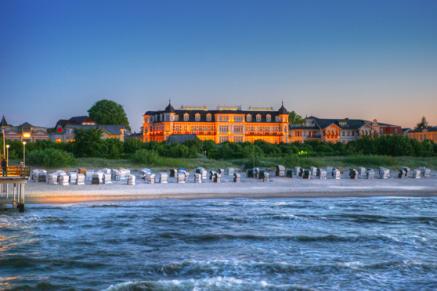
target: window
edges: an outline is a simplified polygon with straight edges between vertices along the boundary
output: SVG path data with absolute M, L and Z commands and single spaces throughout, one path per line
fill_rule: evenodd
M 278 116 L 276 116 L 275 119 L 276 122 L 280 122 L 280 117 Z
M 257 114 L 256 117 L 256 121 L 259 122 L 261 121 L 261 114 Z
M 186 113 L 184 115 L 184 121 L 189 121 L 189 115 L 190 114 Z
M 247 122 L 251 122 L 252 120 L 252 115 L 248 114 L 246 116 L 246 120 Z
M 195 116 L 195 121 L 200 121 L 201 117 L 200 113 L 196 113 Z
M 220 133 L 227 133 L 229 130 L 228 126 L 220 126 L 219 129 Z
M 266 120 L 267 122 L 271 122 L 271 115 L 269 114 L 266 115 Z
M 243 122 L 243 116 L 235 116 L 234 118 L 234 122 Z
M 236 133 L 243 133 L 243 126 L 234 126 L 233 128 L 233 132 Z
M 229 120 L 229 116 L 223 115 L 225 116 L 221 115 L 219 117 L 219 121 L 224 122 L 228 122 Z
M 175 115 L 174 116 L 174 121 L 179 121 L 179 115 L 177 114 Z
M 212 120 L 212 116 L 211 113 L 207 113 L 206 117 L 206 121 L 211 121 Z

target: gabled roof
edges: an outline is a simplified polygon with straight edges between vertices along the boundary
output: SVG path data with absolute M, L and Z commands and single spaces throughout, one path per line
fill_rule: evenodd
M 64 127 L 67 125 L 81 125 L 84 123 L 95 123 L 95 121 L 89 117 L 87 116 L 75 116 L 68 119 L 59 119 L 55 126 L 56 127 L 61 126 L 59 127 Z
M 94 122 L 94 120 L 93 120 L 88 116 L 74 116 L 76 117 L 71 117 L 68 121 L 71 123 L 77 124 L 81 124 L 85 122 Z
M 77 130 L 84 129 L 84 130 L 91 129 L 99 129 L 112 135 L 119 135 L 122 129 L 125 129 L 125 126 L 121 125 L 88 125 L 76 124 L 68 123 L 63 126 L 64 129 L 68 128 L 69 129 Z M 52 132 L 56 133 L 55 129 Z
M 308 119 L 313 119 L 315 122 L 317 127 L 324 128 L 332 124 L 336 124 L 338 126 L 342 129 L 356 130 L 359 129 L 364 126 L 373 123 L 370 121 L 359 119 L 351 119 L 347 118 L 341 119 L 332 119 L 320 118 L 312 116 L 305 118 Z M 396 126 L 382 123 L 377 123 L 378 125 L 385 126 L 391 126 L 395 127 Z M 305 125 L 303 125 L 303 128 L 305 128 Z
M 121 125 L 97 125 L 96 128 L 100 129 L 109 133 L 109 134 L 118 135 L 122 129 L 125 129 L 125 127 Z
M 17 128 L 30 127 L 35 127 L 33 125 L 27 122 L 22 123 L 21 125 L 17 126 Z

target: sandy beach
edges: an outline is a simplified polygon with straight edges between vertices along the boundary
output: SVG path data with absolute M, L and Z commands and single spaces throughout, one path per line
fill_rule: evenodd
M 437 196 L 437 177 L 433 177 L 424 179 L 399 179 L 393 178 L 385 180 L 378 179 L 370 180 L 361 179 L 355 180 L 346 179 L 338 180 L 331 179 L 325 180 L 308 180 L 284 178 L 272 178 L 270 182 L 263 182 L 251 179 L 245 179 L 240 183 L 233 183 L 229 181 L 217 184 L 208 182 L 200 184 L 191 183 L 181 184 L 172 183 L 166 184 L 147 184 L 143 181 L 139 180 L 135 186 L 130 186 L 118 182 L 106 185 L 75 185 L 63 186 L 41 183 L 29 182 L 26 187 L 26 203 L 68 203 L 102 201 L 159 199 L 189 199 L 212 198 L 256 198 L 279 197 L 349 197 L 388 196 Z

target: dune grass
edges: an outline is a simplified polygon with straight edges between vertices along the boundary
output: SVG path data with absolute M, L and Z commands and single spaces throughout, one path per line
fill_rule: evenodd
M 291 155 L 286 157 L 263 157 L 258 159 L 255 163 L 250 159 L 219 160 L 203 158 L 172 158 L 160 157 L 155 163 L 135 163 L 127 159 L 84 158 L 77 158 L 73 166 L 67 167 L 70 169 L 79 167 L 92 168 L 115 168 L 122 167 L 134 169 L 138 169 L 147 167 L 157 169 L 180 168 L 194 169 L 199 166 L 207 168 L 220 168 L 231 167 L 248 168 L 254 166 L 272 168 L 276 165 L 281 164 L 287 167 L 292 167 L 296 166 L 307 167 L 313 166 L 320 167 L 332 166 L 341 168 L 348 167 L 377 167 L 382 166 L 395 169 L 404 166 L 414 168 L 424 166 L 437 170 L 437 157 L 398 157 L 386 156 L 364 155 L 336 156 L 314 157 L 310 157 Z M 36 167 L 39 165 L 32 165 Z

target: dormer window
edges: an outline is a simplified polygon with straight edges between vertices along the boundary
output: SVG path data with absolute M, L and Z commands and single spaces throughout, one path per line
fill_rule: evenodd
M 269 114 L 266 115 L 266 120 L 267 122 L 271 122 L 271 115 Z
M 257 114 L 256 117 L 256 121 L 259 122 L 261 121 L 261 114 Z
M 188 113 L 184 113 L 184 121 L 189 121 L 189 114 Z
M 200 113 L 196 113 L 195 116 L 195 121 L 200 121 L 201 120 L 201 116 Z
M 212 116 L 211 113 L 207 113 L 206 117 L 206 121 L 211 121 L 212 120 Z
M 251 122 L 252 120 L 252 115 L 248 114 L 246 116 L 246 120 L 247 122 Z

